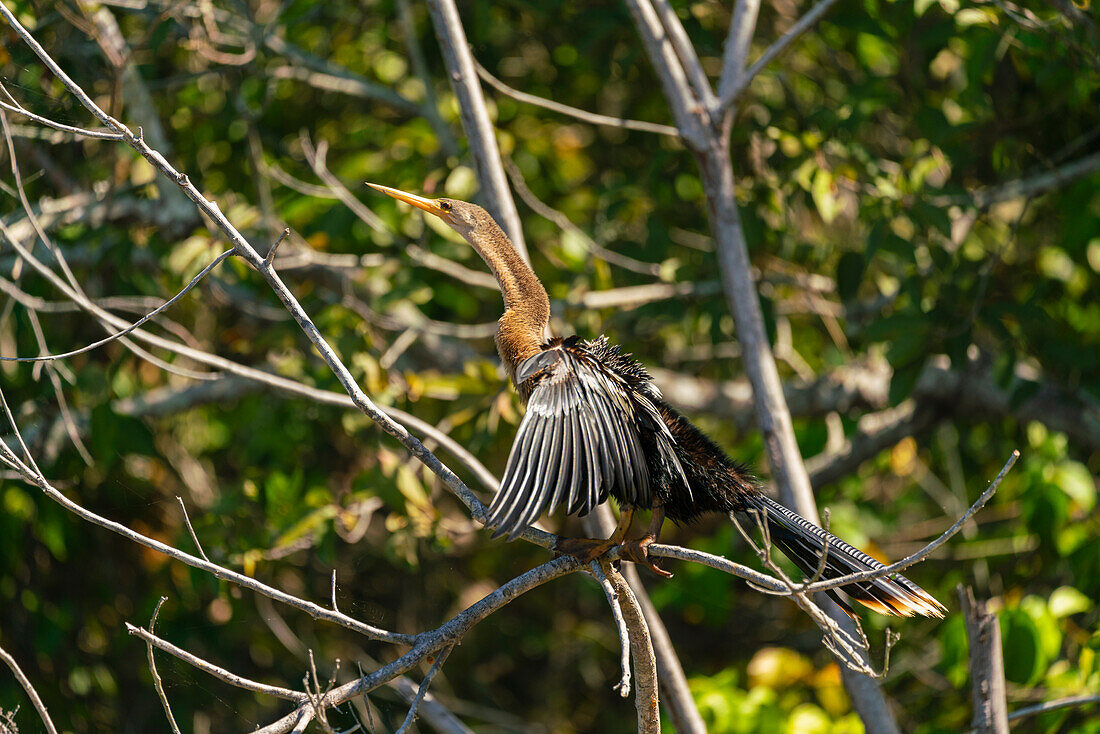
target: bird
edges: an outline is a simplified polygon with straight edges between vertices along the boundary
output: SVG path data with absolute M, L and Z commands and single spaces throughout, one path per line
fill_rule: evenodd
M 492 216 L 479 205 L 451 198 L 429 198 L 368 182 L 373 189 L 437 217 L 463 237 L 484 260 L 498 283 L 504 303 L 494 342 L 506 372 L 526 407 L 509 454 L 502 482 L 490 505 L 486 522 L 495 537 L 513 538 L 542 515 L 563 507 L 567 515 L 584 516 L 613 496 L 620 508 L 619 524 L 609 538 L 560 538 L 553 550 L 587 563 L 620 546 L 619 557 L 644 565 L 663 577 L 672 575 L 650 560 L 647 548 L 657 541 L 666 518 L 683 525 L 709 513 L 754 515 L 773 543 L 807 576 L 828 579 L 884 568 L 883 564 L 768 497 L 745 465 L 736 461 L 667 402 L 642 364 L 603 336 L 593 339 L 549 336 L 550 303 L 544 286 Z M 848 597 L 877 612 L 890 615 L 942 617 L 947 609 L 925 590 L 898 573 L 840 586 Z M 636 510 L 651 510 L 651 522 L 641 538 L 626 539 Z M 849 614 L 855 614 L 835 588 L 826 592 Z

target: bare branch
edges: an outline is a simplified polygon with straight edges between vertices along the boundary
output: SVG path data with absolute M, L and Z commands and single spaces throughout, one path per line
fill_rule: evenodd
M 31 112 L 15 101 L 4 86 L 0 83 L 0 89 L 10 102 L 0 101 L 0 108 L 26 117 L 40 124 L 53 129 L 84 137 L 118 141 L 123 141 L 123 136 L 118 133 L 102 130 L 86 129 L 62 124 Z
M 142 628 L 126 623 L 128 633 L 143 640 L 151 647 L 155 647 L 222 681 L 239 688 L 274 697 L 299 702 L 306 701 L 307 694 L 285 688 L 260 683 L 235 674 L 194 655 Z
M 421 248 L 416 245 L 411 244 L 405 247 L 406 254 L 419 265 L 445 274 L 469 285 L 497 291 L 499 287 L 496 280 L 491 274 L 468 268 L 458 263 Z
M 417 643 L 413 649 L 367 676 L 335 688 L 324 696 L 324 706 L 336 706 L 352 698 L 369 692 L 401 675 L 433 653 L 458 641 L 476 624 L 520 595 L 547 582 L 582 569 L 572 557 L 562 556 L 539 566 L 506 583 L 435 630 L 417 635 Z M 301 706 L 296 711 L 258 730 L 253 734 L 284 734 L 292 729 L 306 712 Z
M 510 159 L 505 159 L 505 168 L 518 194 L 527 205 L 538 214 L 554 223 L 563 230 L 578 236 L 590 252 L 600 257 L 607 262 L 631 271 L 648 275 L 659 276 L 662 270 L 659 263 L 646 263 L 618 253 L 603 246 L 590 237 L 563 214 L 544 203 L 530 190 L 518 166 Z
M 1046 702 L 1016 710 L 1008 715 L 1008 721 L 1013 721 L 1064 708 L 1100 703 L 1100 695 L 1079 695 Z
M 1091 175 L 1100 169 L 1100 151 L 1037 175 L 1012 181 L 993 187 L 978 190 L 971 194 L 931 197 L 929 201 L 937 206 L 970 205 L 982 210 L 1001 202 L 1019 198 L 1029 198 L 1068 184 L 1080 178 Z
M 14 676 L 31 700 L 34 707 L 49 734 L 58 734 L 45 706 L 34 687 L 24 673 L 12 655 L 0 646 L 0 658 L 11 670 Z
M 973 714 L 972 725 L 978 734 L 1008 734 L 1009 728 L 1000 629 L 996 615 L 990 612 L 984 602 L 976 602 L 972 588 L 958 584 L 957 591 L 966 621 L 969 643 L 969 656 L 972 684 Z
M 895 445 L 904 438 L 923 433 L 933 427 L 939 420 L 937 411 L 910 399 L 895 407 L 861 417 L 854 435 L 846 439 L 837 450 L 824 452 L 807 460 L 806 465 L 813 486 L 817 488 L 851 474 L 865 461 L 876 456 L 885 449 Z
M 285 227 L 273 243 L 264 259 L 264 265 L 271 266 L 276 256 L 280 244 L 289 236 L 291 231 L 289 227 Z
M 737 101 L 758 74 L 787 49 L 787 47 L 818 22 L 825 13 L 835 4 L 836 0 L 821 0 L 803 16 L 786 32 L 762 53 L 760 57 L 743 73 L 739 72 L 737 78 L 724 91 L 720 91 L 720 109 L 724 110 Z M 724 69 L 723 81 L 725 84 L 727 76 Z M 744 62 L 744 57 L 742 57 L 742 67 Z M 745 49 L 747 54 L 747 43 Z
M 717 101 L 710 83 L 701 65 L 698 55 L 679 18 L 668 0 L 652 0 L 653 6 L 670 40 L 682 67 L 699 101 L 708 112 L 716 105 Z
M 659 79 L 681 135 L 695 149 L 703 149 L 708 143 L 709 136 L 702 115 L 708 114 L 692 91 L 682 66 L 657 13 L 649 0 L 625 0 L 652 65 Z
M 1019 450 L 1014 450 L 998 474 L 983 493 L 949 529 L 915 553 L 901 560 L 876 571 L 861 572 L 814 583 L 807 586 L 806 590 L 811 592 L 840 587 L 848 583 L 886 576 L 902 570 L 924 559 L 958 533 L 970 518 L 987 503 L 1020 456 Z
M 660 734 L 660 726 L 658 680 L 655 657 L 645 618 L 630 587 L 620 573 L 609 567 L 608 577 L 622 606 L 622 611 L 629 634 L 631 653 L 634 660 L 634 672 L 637 683 L 636 702 L 639 734 Z
M 724 48 L 722 71 L 718 86 L 718 94 L 720 98 L 720 105 L 716 112 L 724 111 L 732 102 L 731 91 L 737 87 L 744 74 L 744 69 L 752 39 L 755 32 L 760 4 L 760 0 L 738 0 L 734 6 L 734 11 Z
M 305 131 L 298 137 L 307 161 L 317 175 L 331 192 L 361 220 L 373 230 L 381 234 L 390 235 L 390 231 L 376 214 L 354 196 L 328 168 L 326 163 L 328 147 L 327 141 L 321 140 L 315 147 Z
M 687 679 L 663 621 L 651 601 L 634 564 L 629 564 L 620 570 L 632 590 L 646 620 L 655 654 L 659 682 L 670 719 L 680 734 L 705 734 L 706 728 L 687 683 Z M 610 508 L 605 504 L 600 506 L 581 521 L 585 531 L 593 537 L 609 537 L 616 525 Z M 614 557 L 618 550 L 614 548 L 608 558 Z
M 235 254 L 235 249 L 229 249 L 219 255 L 205 267 L 179 292 L 160 306 L 148 313 L 126 328 L 97 341 L 75 350 L 58 354 L 48 354 L 35 357 L 0 357 L 0 361 L 23 362 L 45 362 L 69 358 L 92 350 L 132 333 L 154 317 L 166 310 L 181 299 L 215 268 L 228 257 Z
M 173 734 L 181 734 L 180 730 L 172 712 L 171 707 L 164 689 L 163 682 L 156 667 L 153 651 L 153 646 L 152 642 L 147 641 L 147 652 L 148 662 L 155 688 L 166 716 L 170 724 Z M 152 614 L 149 627 L 149 634 L 155 634 L 155 624 L 162 605 L 167 600 L 167 596 L 161 596 Z
M 526 244 L 517 210 L 509 191 L 493 126 L 489 117 L 461 19 L 453 0 L 428 0 L 432 20 L 448 71 L 452 87 L 458 100 L 463 125 L 489 211 L 503 228 L 522 257 L 529 260 Z
M 618 690 L 621 697 L 625 698 L 629 697 L 631 686 L 630 659 L 630 649 L 631 645 L 628 631 L 618 595 L 598 561 L 592 561 L 589 565 L 591 575 L 595 578 L 602 588 L 608 601 L 619 638 L 621 655 L 621 674 L 619 682 L 612 689 Z
M 633 591 L 646 620 L 655 654 L 662 701 L 677 734 L 706 734 L 706 726 L 692 696 L 683 667 L 673 646 L 667 630 L 647 593 L 634 563 L 622 567 L 621 572 Z
M 656 123 L 609 116 L 591 112 L 560 103 L 553 100 L 526 93 L 509 86 L 493 75 L 475 59 L 476 68 L 481 79 L 499 92 L 518 101 L 533 105 L 577 119 L 594 125 L 653 133 L 675 137 L 679 137 L 679 131 L 674 127 Z
M 187 529 L 194 544 L 202 559 L 209 562 L 209 559 L 206 555 L 200 543 L 192 525 L 182 498 L 178 496 L 176 498 L 180 506 Z M 150 631 L 154 628 L 151 622 Z
M 397 9 L 406 49 L 411 60 L 413 69 L 424 88 L 424 101 L 422 107 L 422 112 L 431 125 L 443 151 L 448 156 L 455 156 L 459 154 L 458 146 L 450 127 L 441 117 L 432 79 L 418 39 L 410 0 L 398 0 Z
M 337 64 L 308 53 L 273 33 L 264 36 L 264 43 L 270 50 L 295 62 L 299 66 L 280 66 L 269 72 L 272 77 L 302 81 L 316 88 L 383 102 L 407 114 L 415 114 L 420 111 L 418 105 L 387 87 L 370 81 Z
M 432 681 L 440 669 L 454 646 L 447 646 L 440 650 L 436 655 L 435 659 L 420 685 L 412 701 L 407 715 L 395 734 L 405 734 L 416 719 L 418 709 L 425 696 Z

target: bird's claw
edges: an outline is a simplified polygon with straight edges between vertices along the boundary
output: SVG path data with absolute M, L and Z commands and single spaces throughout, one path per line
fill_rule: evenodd
M 665 578 L 672 578 L 673 574 L 659 567 L 648 556 L 648 546 L 653 544 L 657 540 L 652 536 L 646 536 L 640 539 L 624 541 L 620 550 L 620 557 L 631 562 L 645 566 L 656 574 Z

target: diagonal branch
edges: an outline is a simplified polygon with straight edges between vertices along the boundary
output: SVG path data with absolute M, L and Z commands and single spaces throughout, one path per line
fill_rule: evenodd
M 637 30 L 664 91 L 680 133 L 693 149 L 700 150 L 706 147 L 709 141 L 709 136 L 702 117 L 705 111 L 691 88 L 682 65 L 655 9 L 649 0 L 625 0 Z
M 734 11 L 726 41 L 723 56 L 723 65 L 718 87 L 718 94 L 720 99 L 719 112 L 727 108 L 732 102 L 731 92 L 740 84 L 743 77 L 747 56 L 756 27 L 760 4 L 760 0 L 738 0 L 735 4 Z
M 51 719 L 45 706 L 34 687 L 24 673 L 12 655 L 0 646 L 0 658 L 9 668 L 30 699 L 48 734 L 58 734 L 57 730 Z
M 652 0 L 654 8 L 664 29 L 668 36 L 684 71 L 698 99 L 706 110 L 713 109 L 717 101 L 710 83 L 702 67 L 697 53 L 682 23 L 671 5 L 670 0 Z M 759 2 L 759 0 L 742 0 L 742 2 Z
M 835 4 L 836 0 L 821 0 L 775 42 L 765 50 L 757 60 L 744 72 L 738 72 L 735 79 L 731 77 L 728 83 L 725 69 L 723 73 L 723 84 L 720 88 L 719 109 L 725 110 L 737 101 L 758 74 L 787 49 L 787 47 L 818 22 L 831 7 Z M 744 52 L 747 56 L 747 42 Z M 758 0 L 747 0 L 751 2 L 758 2 Z M 744 56 L 741 63 L 743 69 Z
M 470 49 L 454 0 L 428 0 L 431 17 L 455 95 L 458 99 L 461 117 L 488 209 L 503 228 L 523 258 L 529 260 L 527 249 L 518 213 L 509 191 L 493 126 L 490 120 Z
M 308 698 L 306 693 L 261 683 L 245 678 L 207 661 L 159 637 L 148 630 L 126 623 L 128 633 L 142 640 L 149 646 L 151 659 L 151 651 L 154 647 L 175 657 L 198 669 L 231 685 L 257 693 L 291 701 L 302 702 Z
M 680 134 L 676 127 L 643 121 L 615 117 L 591 112 L 557 102 L 553 100 L 526 93 L 509 86 L 493 75 L 475 59 L 477 71 L 482 80 L 499 92 L 518 101 L 533 105 L 595 125 L 679 137 Z

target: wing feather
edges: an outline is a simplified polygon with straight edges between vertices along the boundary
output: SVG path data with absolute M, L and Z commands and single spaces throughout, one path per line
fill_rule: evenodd
M 568 514 L 585 515 L 612 495 L 633 505 L 648 507 L 652 502 L 653 484 L 642 434 L 654 437 L 663 463 L 683 475 L 675 456 L 673 437 L 649 395 L 648 375 L 639 391 L 637 376 L 631 384 L 627 372 L 619 373 L 624 358 L 616 351 L 609 361 L 599 350 L 609 349 L 604 341 L 581 343 L 575 340 L 552 340 L 543 351 L 519 364 L 516 372 L 521 394 L 529 395 L 526 413 L 517 432 L 501 486 L 490 507 L 488 522 L 494 529 L 493 537 L 506 535 L 511 539 L 544 512 L 563 505 Z

